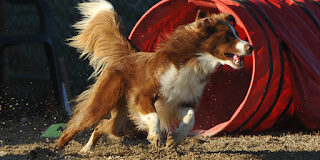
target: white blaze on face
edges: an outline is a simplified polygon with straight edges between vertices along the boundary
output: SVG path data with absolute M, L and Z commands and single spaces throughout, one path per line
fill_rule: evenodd
M 236 31 L 233 26 L 228 23 L 228 25 L 231 29 L 235 37 L 239 40 L 236 45 L 235 47 L 240 51 L 238 53 L 234 53 L 240 56 L 243 56 L 247 54 L 246 49 L 245 47 L 249 45 L 251 45 L 246 41 L 244 41 L 239 38 L 236 33 Z

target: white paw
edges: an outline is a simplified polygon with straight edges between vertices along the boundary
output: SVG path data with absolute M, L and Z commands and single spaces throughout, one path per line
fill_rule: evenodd
M 80 154 L 84 154 L 89 152 L 90 150 L 94 149 L 93 145 L 90 144 L 86 144 L 79 152 Z
M 185 127 L 181 127 L 183 126 L 179 127 L 172 133 L 171 131 L 168 135 L 166 145 L 167 148 L 175 148 L 177 146 L 186 138 L 189 131 L 189 129 Z
M 160 135 L 159 134 L 156 134 L 152 135 L 148 135 L 148 137 L 147 138 L 150 143 L 156 146 L 160 146 L 162 141 L 161 139 L 162 139 Z
M 88 152 L 89 150 L 90 152 L 90 148 L 87 148 L 85 145 L 79 152 L 80 154 L 84 154 Z

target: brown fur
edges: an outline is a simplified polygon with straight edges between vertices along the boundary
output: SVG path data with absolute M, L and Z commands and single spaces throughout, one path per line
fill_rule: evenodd
M 70 45 L 82 52 L 81 57 L 88 58 L 95 71 L 92 75 L 96 81 L 90 88 L 82 93 L 76 100 L 77 104 L 71 119 L 67 124 L 66 129 L 58 141 L 57 147 L 61 148 L 68 143 L 75 134 L 86 129 L 96 123 L 100 121 L 94 132 L 93 136 L 94 142 L 101 134 L 107 134 L 117 136 L 124 136 L 136 128 L 137 123 L 134 119 L 135 114 L 139 113 L 143 115 L 156 112 L 154 104 L 156 100 L 160 97 L 159 90 L 161 86 L 159 81 L 160 77 L 169 67 L 169 63 L 173 63 L 178 70 L 182 66 L 195 66 L 199 65 L 197 53 L 209 53 L 223 60 L 227 59 L 224 55 L 225 52 L 233 53 L 236 41 L 231 37 L 225 37 L 230 31 L 225 20 L 232 21 L 233 17 L 227 14 L 214 15 L 205 18 L 198 16 L 195 24 L 188 26 L 179 26 L 168 39 L 159 45 L 156 53 L 136 52 L 120 31 L 120 26 L 115 11 L 101 10 L 85 25 L 81 22 L 74 24 L 75 28 L 80 29 L 79 35 L 72 37 Z M 104 119 L 110 112 L 112 117 L 109 119 Z M 151 142 L 157 143 L 157 141 L 151 138 Z M 192 102 L 194 108 L 197 102 Z

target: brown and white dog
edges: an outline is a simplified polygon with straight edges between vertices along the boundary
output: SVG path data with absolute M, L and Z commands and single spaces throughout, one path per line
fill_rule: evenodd
M 210 76 L 220 64 L 232 66 L 235 70 L 244 67 L 239 57 L 251 55 L 253 48 L 249 43 L 238 38 L 237 33 L 234 28 L 235 20 L 232 15 L 222 13 L 207 16 L 200 10 L 194 22 L 177 28 L 168 39 L 160 44 L 155 52 L 137 52 L 119 31 L 120 26 L 115 12 L 111 3 L 101 0 L 93 0 L 87 3 L 80 3 L 78 8 L 84 16 L 83 20 L 73 26 L 79 30 L 79 34 L 71 38 L 70 45 L 82 52 L 81 56 L 89 59 L 92 66 L 95 70 L 92 75 L 96 81 L 89 89 L 85 91 L 76 99 L 77 105 L 72 117 L 62 135 L 57 142 L 57 148 L 60 149 L 68 143 L 75 134 L 99 122 L 90 139 L 80 152 L 86 152 L 94 146 L 94 142 L 103 134 L 120 137 L 138 129 L 147 131 L 150 143 L 157 145 L 161 140 L 162 132 L 167 131 L 168 135 L 166 143 L 167 147 L 175 147 L 185 139 L 188 133 L 192 129 L 195 122 L 195 109 Z M 177 127 L 174 131 L 170 131 L 173 127 Z

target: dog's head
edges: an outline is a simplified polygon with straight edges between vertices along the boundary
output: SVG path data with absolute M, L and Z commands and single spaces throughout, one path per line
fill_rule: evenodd
M 202 53 L 210 54 L 217 58 L 222 65 L 226 64 L 236 69 L 241 69 L 244 65 L 241 59 L 242 56 L 248 56 L 252 54 L 254 47 L 247 42 L 240 39 L 237 32 L 234 27 L 236 24 L 235 18 L 232 15 L 223 13 L 219 14 L 214 14 L 210 16 L 206 16 L 203 11 L 199 11 L 196 18 L 195 22 L 191 23 L 189 27 L 196 31 L 199 41 L 201 41 L 200 47 Z

